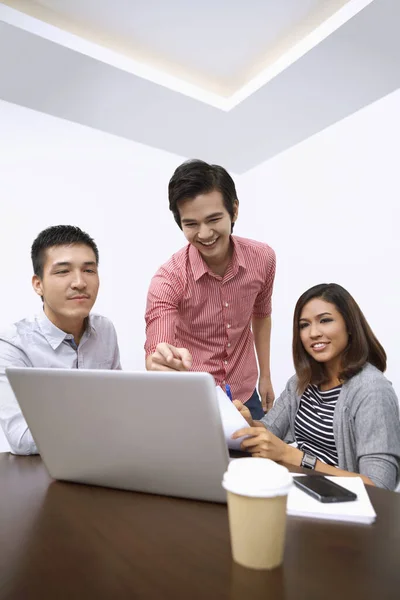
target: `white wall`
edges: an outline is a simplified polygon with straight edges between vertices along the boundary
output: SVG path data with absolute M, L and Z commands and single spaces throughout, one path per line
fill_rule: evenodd
M 45 227 L 57 224 L 75 224 L 86 230 L 95 240 L 99 246 L 101 287 L 94 310 L 112 319 L 118 331 L 123 367 L 137 370 L 144 365 L 144 334 L 143 319 L 147 287 L 152 274 L 167 257 L 186 242 L 168 209 L 167 186 L 173 170 L 185 159 L 174 155 L 10 104 L 0 101 L 0 199 L 1 203 L 0 242 L 1 270 L 3 281 L 3 292 L 0 297 L 0 327 L 41 309 L 41 302 L 31 288 L 32 268 L 30 258 L 30 246 L 36 235 Z
M 111 318 L 118 332 L 123 367 L 127 369 L 144 369 L 144 312 L 147 288 L 152 275 L 160 264 L 186 242 L 168 209 L 167 184 L 174 170 L 185 158 L 151 148 L 107 134 L 0 101 L 0 246 L 1 268 L 0 328 L 41 309 L 41 302 L 31 287 L 32 268 L 30 258 L 30 246 L 37 234 L 47 226 L 58 224 L 75 224 L 86 230 L 95 240 L 99 246 L 101 287 L 94 310 Z M 0 439 L 0 452 L 4 447 L 4 440 Z
M 235 176 L 240 202 L 240 217 L 234 231 L 239 235 L 266 241 L 277 251 L 278 265 L 273 305 L 272 375 L 277 394 L 293 371 L 291 356 L 291 322 L 294 305 L 299 295 L 312 285 L 325 281 L 335 281 L 345 286 L 355 297 L 387 351 L 389 359 L 388 375 L 400 394 L 399 348 L 400 326 L 398 317 L 400 244 L 398 235 L 400 184 L 396 171 L 400 149 L 400 95 L 398 91 L 240 177 Z M 150 278 L 159 265 L 185 242 L 168 209 L 167 185 L 172 172 L 183 158 L 0 101 L 0 246 L 2 285 L 0 300 L 0 327 L 39 309 L 40 301 L 31 289 L 30 245 L 39 231 L 50 225 L 65 223 L 79 225 L 94 237 L 100 249 L 101 288 L 95 310 L 113 320 L 118 332 L 123 366 L 127 369 L 143 369 L 144 315 L 146 292 Z
M 400 151 L 400 89 L 394 93 L 247 173 L 239 181 L 240 214 L 237 232 L 269 243 L 277 252 L 277 272 L 273 303 L 272 371 L 276 394 L 280 392 L 293 371 L 290 346 L 293 308 L 300 294 L 313 285 L 324 282 L 336 282 L 347 288 L 357 301 L 388 355 L 388 376 L 400 396 L 400 319 L 398 315 L 400 294 L 400 178 L 398 174 Z

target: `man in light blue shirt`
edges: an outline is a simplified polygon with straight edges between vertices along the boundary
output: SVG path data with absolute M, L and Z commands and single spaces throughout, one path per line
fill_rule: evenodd
M 38 453 L 35 443 L 5 374 L 5 369 L 9 366 L 50 368 L 121 369 L 116 332 L 113 325 L 107 318 L 93 314 L 89 314 L 96 300 L 99 286 L 98 265 L 99 256 L 97 246 L 92 238 L 76 226 L 55 226 L 42 231 L 34 241 L 31 253 L 34 273 L 32 284 L 35 291 L 42 299 L 43 309 L 38 316 L 21 320 L 0 333 L 0 424 L 13 453 L 26 455 Z

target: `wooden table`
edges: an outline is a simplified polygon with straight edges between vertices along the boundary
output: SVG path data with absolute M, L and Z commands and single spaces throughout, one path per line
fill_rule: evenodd
M 300 518 L 289 518 L 284 563 L 282 567 L 270 572 L 251 571 L 234 564 L 231 559 L 227 512 L 226 506 L 52 481 L 39 457 L 19 457 L 0 453 L 0 600 L 114 600 L 135 599 L 284 600 L 387 600 L 400 598 L 400 494 L 372 488 L 368 491 L 379 518 L 374 525 L 341 524 Z

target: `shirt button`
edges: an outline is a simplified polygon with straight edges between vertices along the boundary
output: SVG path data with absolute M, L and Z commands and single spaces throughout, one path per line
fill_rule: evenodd
M 227 324 L 227 327 L 228 329 L 231 328 L 231 324 Z
M 224 364 L 227 365 L 228 363 L 227 359 L 226 361 L 225 359 Z
M 225 306 L 226 307 L 230 306 L 229 305 L 226 301 Z
M 228 348 L 231 347 L 231 343 L 228 343 L 227 346 Z

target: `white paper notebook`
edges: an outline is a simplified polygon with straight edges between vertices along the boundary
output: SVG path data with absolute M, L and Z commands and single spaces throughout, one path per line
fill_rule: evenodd
M 235 450 L 240 450 L 240 445 L 244 437 L 232 441 L 231 437 L 233 433 L 245 427 L 249 427 L 247 421 L 245 420 L 237 409 L 232 403 L 220 386 L 216 386 L 218 404 L 219 408 L 224 431 L 226 441 L 229 448 Z
M 338 503 L 321 503 L 293 485 L 288 497 L 287 514 L 293 516 L 302 516 L 306 517 L 369 524 L 373 523 L 376 518 L 376 514 L 370 500 L 364 484 L 361 478 L 357 477 L 327 477 L 327 478 L 357 494 L 357 500 L 348 502 Z

